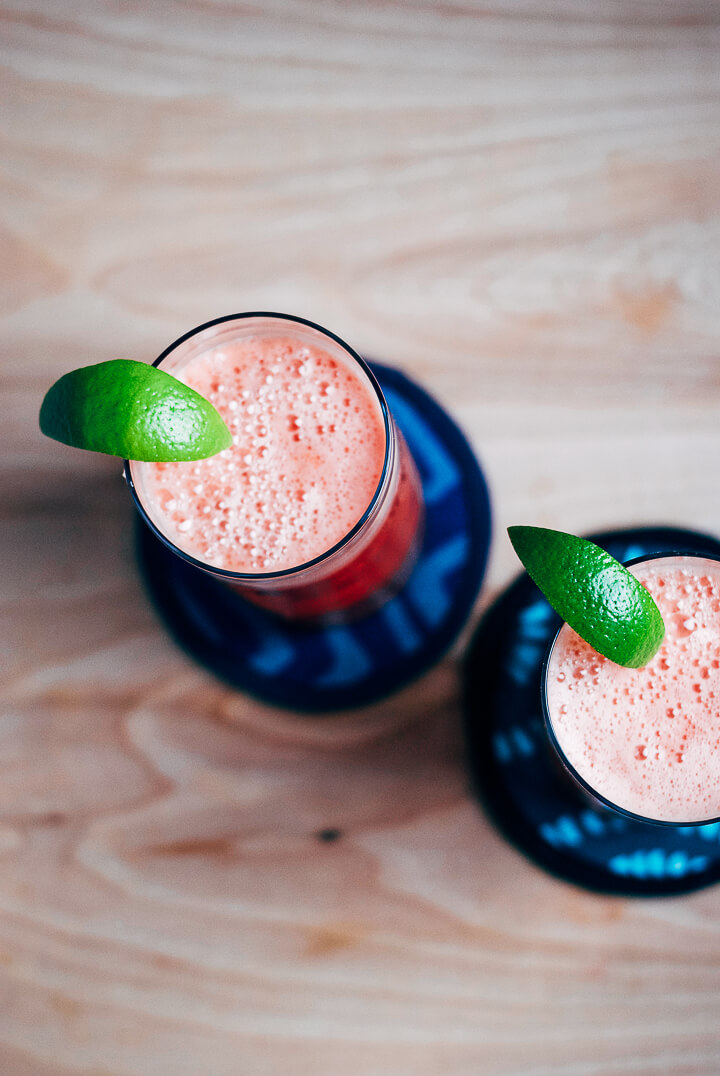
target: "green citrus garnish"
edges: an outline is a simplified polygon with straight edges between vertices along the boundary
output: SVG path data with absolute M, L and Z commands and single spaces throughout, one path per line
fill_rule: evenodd
M 660 647 L 665 630 L 661 614 L 650 593 L 626 567 L 594 543 L 567 533 L 532 526 L 515 526 L 507 529 L 511 542 L 528 573 L 560 616 L 595 650 L 619 665 L 637 669 L 648 663 Z
M 179 461 L 206 458 L 228 448 L 233 439 L 224 421 L 210 401 L 165 371 L 140 361 L 117 359 L 74 370 L 61 377 L 47 392 L 40 410 L 40 429 L 49 437 L 72 446 L 140 461 Z

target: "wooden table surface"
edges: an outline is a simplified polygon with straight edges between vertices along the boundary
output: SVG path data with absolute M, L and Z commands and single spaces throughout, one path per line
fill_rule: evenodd
M 214 0 L 6 0 L 0 21 L 2 252 L 1 592 L 2 712 L 0 719 L 0 1070 L 4 1076 L 366 1076 L 717 1074 L 720 1070 L 720 890 L 656 901 L 597 897 L 547 876 L 501 839 L 470 793 L 461 753 L 458 657 L 482 611 L 518 571 L 504 527 L 524 521 L 582 532 L 630 523 L 669 522 L 720 534 L 720 11 L 714 0 L 527 0 L 365 3 Z M 222 686 L 170 642 L 139 586 L 132 548 L 133 511 L 116 460 L 63 448 L 38 434 L 35 418 L 44 389 L 66 369 L 118 356 L 151 360 L 179 333 L 214 316 L 245 309 L 280 309 L 313 319 L 422 382 L 464 426 L 490 481 L 495 527 L 488 576 L 471 624 L 453 653 L 414 687 L 373 708 L 321 718 L 291 716 Z

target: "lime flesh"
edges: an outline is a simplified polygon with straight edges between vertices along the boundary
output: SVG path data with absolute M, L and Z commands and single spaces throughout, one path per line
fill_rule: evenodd
M 47 392 L 40 410 L 40 429 L 49 437 L 72 446 L 140 461 L 179 461 L 206 458 L 228 448 L 232 442 L 232 437 L 223 419 L 211 403 L 196 391 L 161 369 L 138 361 L 117 359 L 74 370 L 61 377 Z
M 528 573 L 560 616 L 596 651 L 619 665 L 636 668 L 646 665 L 657 652 L 663 640 L 665 629 L 660 611 L 649 592 L 626 567 L 594 543 L 567 533 L 538 527 L 515 526 L 508 529 L 511 542 Z

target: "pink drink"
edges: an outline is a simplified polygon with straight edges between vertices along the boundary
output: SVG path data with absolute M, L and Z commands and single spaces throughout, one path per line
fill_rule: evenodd
M 702 822 L 720 817 L 720 562 L 703 557 L 679 556 L 650 559 L 630 567 L 652 594 L 663 617 L 667 633 L 659 651 L 647 666 L 638 670 L 624 668 L 599 655 L 565 624 L 557 635 L 546 669 L 546 699 L 549 730 L 563 760 L 586 787 L 612 806 L 651 821 L 678 823 Z
M 233 434 L 233 447 L 213 457 L 189 463 L 146 464 L 145 490 L 152 504 L 152 516 L 175 545 L 202 561 L 229 571 L 248 573 L 280 571 L 312 560 L 334 546 L 354 527 L 370 503 L 382 473 L 385 451 L 384 420 L 378 401 L 363 385 L 354 369 L 344 369 L 325 351 L 303 345 L 287 337 L 250 338 L 211 350 L 193 360 L 178 376 L 217 406 Z
M 409 454 L 366 367 L 333 337 L 294 319 L 258 315 L 226 320 L 180 342 L 161 365 L 212 401 L 225 419 L 233 435 L 233 446 L 212 458 L 188 463 L 131 463 L 132 482 L 142 508 L 167 543 L 256 602 L 289 617 L 314 618 L 387 596 L 402 578 L 417 539 L 421 516 L 419 481 Z

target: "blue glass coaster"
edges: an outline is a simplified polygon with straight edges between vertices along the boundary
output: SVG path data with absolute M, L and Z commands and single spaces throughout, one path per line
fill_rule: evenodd
M 138 558 L 147 591 L 170 633 L 190 655 L 226 681 L 270 703 L 298 711 L 318 713 L 368 705 L 408 685 L 437 662 L 456 637 L 470 613 L 484 574 L 490 538 L 490 509 L 486 483 L 476 459 L 462 433 L 446 413 L 425 391 L 398 371 L 372 363 L 396 421 L 406 439 L 420 473 L 426 509 L 426 526 L 418 559 L 403 589 L 378 611 L 345 626 L 300 627 L 261 610 L 172 553 L 141 522 L 138 532 Z
M 632 820 L 610 811 L 593 809 L 579 796 L 551 753 L 540 710 L 540 678 L 544 655 L 562 621 L 525 573 L 499 597 L 484 617 L 471 642 L 464 669 L 464 721 L 469 764 L 480 798 L 500 830 L 518 849 L 556 876 L 591 890 L 619 895 L 652 896 L 688 893 L 720 880 L 720 823 L 693 826 L 660 826 Z M 622 562 L 653 552 L 720 552 L 720 540 L 679 528 L 654 527 L 608 532 L 591 538 Z

